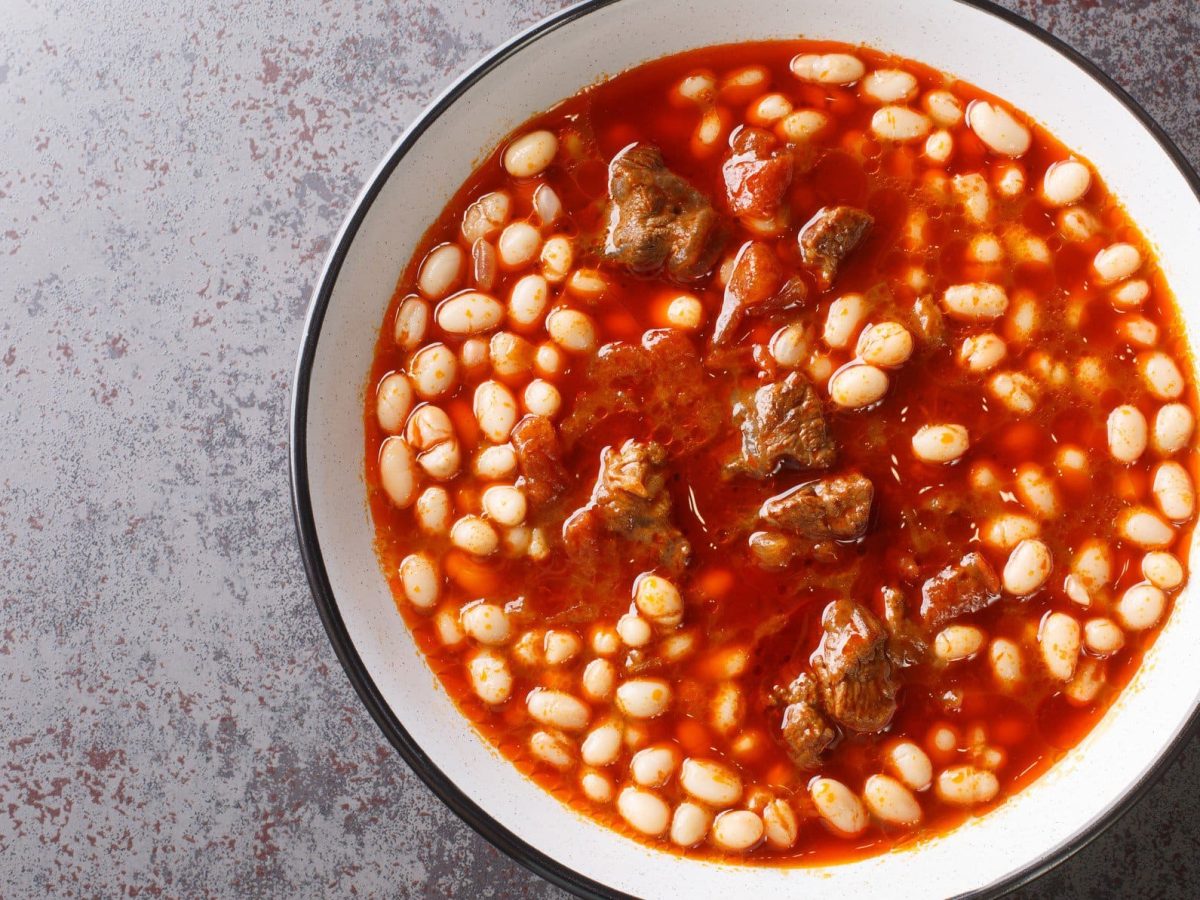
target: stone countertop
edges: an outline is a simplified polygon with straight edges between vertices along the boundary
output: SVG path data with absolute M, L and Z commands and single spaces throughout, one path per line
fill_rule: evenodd
M 0 895 L 316 896 L 337 894 L 488 897 L 564 896 L 487 845 L 443 807 L 390 749 L 352 691 L 320 626 L 301 567 L 289 507 L 286 444 L 292 368 L 309 295 L 332 239 L 367 175 L 417 111 L 455 75 L 508 36 L 563 4 L 558 0 L 489 4 L 476 0 L 217 2 L 6 0 L 0 11 L 0 271 L 7 299 L 0 314 L 0 794 Z M 1200 7 L 1192 0 L 1005 0 L 1098 62 L 1150 110 L 1194 163 L 1200 163 Z M 1200 743 L 1194 742 L 1134 811 L 1079 855 L 1022 892 L 1028 897 L 1181 896 L 1200 892 Z

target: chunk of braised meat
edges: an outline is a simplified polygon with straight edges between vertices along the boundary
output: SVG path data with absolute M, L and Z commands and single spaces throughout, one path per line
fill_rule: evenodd
M 757 388 L 749 400 L 735 405 L 734 415 L 742 434 L 741 458 L 731 465 L 731 470 L 764 479 L 786 462 L 805 469 L 826 468 L 836 460 L 836 449 L 824 413 L 821 400 L 809 382 L 799 372 L 792 372 L 782 380 Z
M 982 610 L 1000 598 L 1000 583 L 996 573 L 984 557 L 977 552 L 971 552 L 925 581 L 922 590 L 921 620 L 926 627 L 935 628 L 957 617 Z
M 938 303 L 929 295 L 923 295 L 915 300 L 913 305 L 912 322 L 914 326 L 914 331 L 925 343 L 935 347 L 943 343 L 945 330 L 944 315 Z
M 813 268 L 815 277 L 821 289 L 829 289 L 836 277 L 840 266 L 845 259 L 865 238 L 874 221 L 873 217 L 865 211 L 849 206 L 833 206 L 820 209 L 799 232 L 800 249 L 805 263 Z
M 587 555 L 594 550 L 596 542 L 611 534 L 623 540 L 634 557 L 644 564 L 677 570 L 685 566 L 691 554 L 691 545 L 671 520 L 671 500 L 665 477 L 666 449 L 654 442 L 641 442 L 630 439 L 618 449 L 608 447 L 602 452 L 600 470 L 589 503 L 571 516 L 563 526 L 563 535 L 567 550 L 574 555 Z
M 889 633 L 887 653 L 895 666 L 906 667 L 918 664 L 924 659 L 928 651 L 928 643 L 918 626 L 907 615 L 907 603 L 902 591 L 886 585 L 882 591 L 884 606 L 884 620 Z
M 769 245 L 760 241 L 748 241 L 740 249 L 734 261 L 732 270 L 724 291 L 721 309 L 715 322 L 711 338 L 712 344 L 718 347 L 728 342 L 747 315 L 756 311 L 773 312 L 797 306 L 806 299 L 807 289 L 800 278 L 788 278 L 780 261 Z
M 723 166 L 722 171 L 729 208 L 736 215 L 744 215 L 759 218 L 768 218 L 778 211 L 793 176 L 793 157 L 788 147 L 777 148 L 778 140 L 772 133 L 762 129 L 746 127 L 739 130 L 732 143 L 732 154 Z
M 550 420 L 542 416 L 527 415 L 514 427 L 510 439 L 516 453 L 518 469 L 521 479 L 519 483 L 533 512 L 539 512 L 556 500 L 570 484 L 570 478 L 562 462 L 560 447 L 554 428 Z
M 708 444 L 718 435 L 725 423 L 724 407 L 690 339 L 679 331 L 669 330 L 651 330 L 643 336 L 641 345 L 616 341 L 602 347 L 589 365 L 586 375 L 587 387 L 577 396 L 571 410 L 559 426 L 562 439 L 568 450 L 599 424 L 617 416 L 645 422 L 672 455 L 693 451 Z
M 671 277 L 681 281 L 694 281 L 706 275 L 712 270 L 724 241 L 719 219 L 708 198 L 667 168 L 658 147 L 636 142 L 621 150 L 609 164 L 608 187 L 609 191 L 608 228 L 604 253 L 606 257 L 641 273 L 655 272 L 665 266 Z
M 888 634 L 877 618 L 866 608 L 848 599 L 840 599 L 829 604 L 823 613 L 822 622 L 824 633 L 812 663 L 823 707 L 834 721 L 850 730 L 865 733 L 877 732 L 888 726 L 896 709 L 897 680 L 887 653 Z
M 820 765 L 822 753 L 836 740 L 837 733 L 826 717 L 821 707 L 817 684 L 810 674 L 804 673 L 792 682 L 779 696 L 779 701 L 787 704 L 783 710 L 781 725 L 781 735 L 788 754 L 797 767 L 804 769 L 813 769 Z
M 868 526 L 874 493 L 873 483 L 861 474 L 854 474 L 831 476 L 798 486 L 765 501 L 760 509 L 760 516 L 763 521 L 777 529 L 816 541 L 829 540 L 856 540 L 865 534 Z

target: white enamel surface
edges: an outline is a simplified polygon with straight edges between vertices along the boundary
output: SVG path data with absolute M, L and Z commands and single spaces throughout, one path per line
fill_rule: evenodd
M 1179 603 L 1129 689 L 1091 735 L 1044 778 L 990 814 L 913 849 L 825 870 L 776 870 L 685 861 L 644 847 L 585 820 L 531 783 L 479 739 L 462 739 L 470 730 L 416 650 L 379 572 L 363 487 L 362 409 L 370 358 L 395 281 L 426 226 L 491 145 L 526 118 L 602 76 L 667 53 L 734 40 L 808 36 L 866 44 L 923 61 L 988 89 L 1046 124 L 1058 137 L 1089 160 L 1153 241 L 1194 334 L 1200 317 L 1200 265 L 1193 241 L 1200 228 L 1200 208 L 1189 186 L 1141 124 L 1108 92 L 1038 39 L 981 10 L 948 0 L 842 0 L 834 4 L 798 4 L 790 0 L 759 0 L 752 15 L 730 16 L 728 4 L 714 0 L 622 0 L 559 27 L 485 75 L 424 133 L 390 177 L 360 227 L 340 273 L 321 329 L 307 408 L 308 476 L 321 551 L 341 616 L 375 685 L 414 739 L 446 775 L 504 827 L 564 865 L 596 881 L 638 896 L 727 897 L 786 891 L 788 896 L 948 896 L 994 884 L 1077 836 L 1121 798 L 1182 726 L 1197 701 L 1192 649 L 1200 640 L 1200 606 Z

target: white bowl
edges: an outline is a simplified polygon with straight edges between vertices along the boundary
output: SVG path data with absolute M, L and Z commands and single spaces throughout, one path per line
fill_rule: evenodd
M 294 388 L 291 457 L 295 512 L 307 571 L 325 627 L 352 682 L 383 731 L 421 778 L 456 812 L 490 841 L 546 878 L 583 896 L 726 897 L 788 895 L 921 897 L 1003 892 L 1051 867 L 1096 835 L 1148 787 L 1194 724 L 1199 698 L 1194 649 L 1200 644 L 1200 606 L 1190 602 L 1197 588 L 1185 592 L 1133 681 L 1098 726 L 1048 774 L 991 813 L 913 848 L 829 868 L 774 869 L 686 860 L 647 848 L 585 819 L 528 780 L 471 730 L 418 652 L 379 571 L 365 497 L 362 412 L 369 367 L 384 311 L 399 274 L 427 226 L 489 148 L 523 120 L 601 78 L 653 58 L 695 47 L 744 40 L 804 36 L 862 43 L 927 63 L 993 92 L 1044 123 L 1053 134 L 1092 161 L 1155 246 L 1193 334 L 1200 325 L 1200 181 L 1162 132 L 1129 97 L 1085 59 L 1028 22 L 987 3 L 950 0 L 838 0 L 834 3 L 760 0 L 739 7 L 720 0 L 596 0 L 556 14 L 501 47 L 443 92 L 399 140 L 372 176 L 336 240 L 309 312 Z

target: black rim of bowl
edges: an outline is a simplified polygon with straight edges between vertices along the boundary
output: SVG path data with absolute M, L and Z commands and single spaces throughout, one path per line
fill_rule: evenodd
M 320 548 L 310 496 L 307 466 L 307 413 L 311 371 L 324 317 L 349 247 L 381 188 L 425 130 L 468 89 L 502 62 L 558 28 L 620 0 L 587 0 L 551 15 L 504 43 L 459 77 L 416 118 L 371 177 L 339 233 L 319 279 L 305 323 L 293 385 L 289 458 L 293 512 L 306 573 L 319 613 L 331 643 L 352 684 L 377 725 L 414 772 L 459 817 L 496 848 L 545 879 L 583 898 L 622 898 L 629 897 L 562 864 L 503 827 L 443 773 L 430 756 L 413 740 L 379 691 L 354 646 L 339 611 Z M 966 895 L 974 897 L 998 897 L 1036 878 L 1078 852 L 1130 810 L 1175 759 L 1200 722 L 1200 707 L 1193 710 L 1182 730 L 1141 777 L 1112 806 L 1060 846 L 1040 856 L 998 882 Z M 954 0 L 1000 18 L 1037 39 L 1068 59 L 1121 102 L 1147 128 L 1187 181 L 1200 202 L 1200 177 L 1171 139 L 1142 106 L 1089 59 L 1041 27 L 988 0 Z

